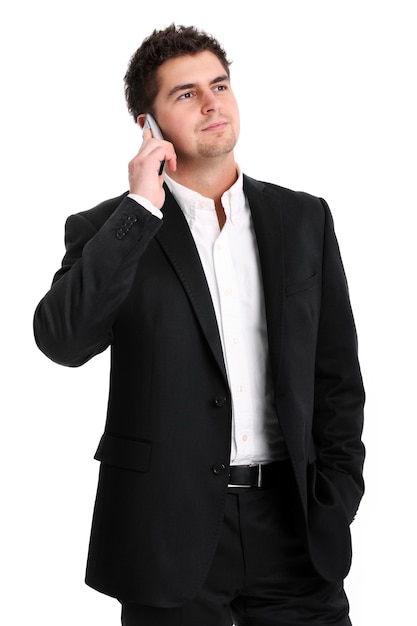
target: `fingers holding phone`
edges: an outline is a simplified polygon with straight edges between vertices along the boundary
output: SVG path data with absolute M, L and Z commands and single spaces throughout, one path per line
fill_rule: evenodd
M 130 193 L 134 193 L 142 196 L 148 199 L 152 204 L 158 208 L 162 207 L 165 197 L 165 193 L 163 189 L 163 173 L 166 161 L 169 165 L 169 168 L 174 172 L 176 168 L 176 155 L 173 145 L 169 142 L 164 140 L 161 132 L 155 121 L 151 116 L 147 115 L 145 121 L 143 128 L 143 142 L 138 153 L 129 163 L 129 181 Z

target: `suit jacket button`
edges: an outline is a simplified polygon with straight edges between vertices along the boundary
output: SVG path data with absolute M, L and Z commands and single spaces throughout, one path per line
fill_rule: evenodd
M 227 398 L 224 396 L 217 396 L 215 399 L 215 405 L 218 407 L 223 407 L 226 402 Z
M 226 466 L 222 463 L 217 463 L 219 464 L 215 464 L 212 468 L 213 473 L 217 476 L 223 475 L 226 471 L 227 470 Z
M 137 222 L 137 217 L 133 215 L 131 215 L 127 217 L 126 222 L 129 227 L 130 227 L 135 223 Z

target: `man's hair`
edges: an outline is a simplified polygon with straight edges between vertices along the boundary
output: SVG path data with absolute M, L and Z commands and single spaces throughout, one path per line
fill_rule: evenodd
M 172 24 L 163 30 L 153 32 L 141 45 L 131 58 L 124 79 L 126 102 L 130 113 L 136 122 L 138 115 L 145 113 L 153 113 L 154 102 L 159 88 L 157 69 L 167 60 L 186 55 L 193 55 L 206 51 L 211 51 L 218 59 L 229 77 L 230 76 L 229 67 L 231 62 L 227 59 L 225 51 L 217 40 L 212 36 L 192 26 L 178 26 Z

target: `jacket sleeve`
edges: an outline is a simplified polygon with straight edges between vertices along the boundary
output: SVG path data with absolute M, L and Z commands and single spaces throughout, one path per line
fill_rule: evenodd
M 62 365 L 79 366 L 107 348 L 112 340 L 112 325 L 119 308 L 129 293 L 133 282 L 138 261 L 148 244 L 162 224 L 162 220 L 152 214 L 134 200 L 125 196 L 102 226 L 97 226 L 89 218 L 89 212 L 73 215 L 66 221 L 65 236 L 66 252 L 60 269 L 55 275 L 51 288 L 37 306 L 34 316 L 34 332 L 37 345 L 50 359 Z
M 364 490 L 362 472 L 365 452 L 361 439 L 363 424 L 363 412 L 365 396 L 358 358 L 357 336 L 349 298 L 348 288 L 333 226 L 333 221 L 327 204 L 322 200 L 325 211 L 325 230 L 323 256 L 322 298 L 316 357 L 315 407 L 313 423 L 313 434 L 317 455 L 317 467 L 336 487 L 344 504 L 349 522 L 354 517 Z

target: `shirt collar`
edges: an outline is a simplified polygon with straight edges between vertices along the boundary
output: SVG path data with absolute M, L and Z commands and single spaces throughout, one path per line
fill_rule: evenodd
M 182 185 L 165 174 L 165 181 L 170 191 L 176 200 L 189 222 L 193 223 L 197 216 L 198 212 L 206 211 L 212 213 L 215 217 L 215 206 L 213 200 L 204 196 L 197 192 Z M 238 177 L 234 184 L 222 194 L 221 201 L 227 218 L 233 223 L 239 219 L 239 215 L 244 211 L 246 202 L 243 187 L 243 175 L 239 168 L 237 169 Z

